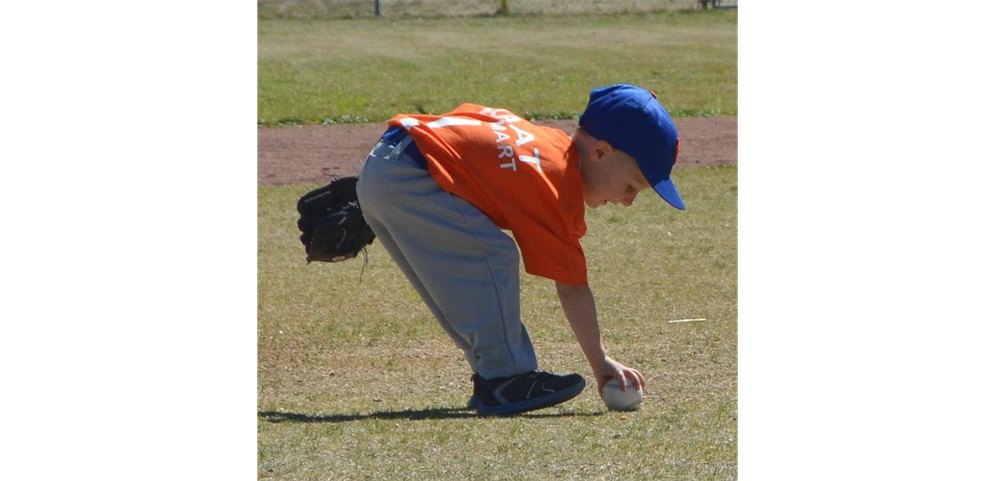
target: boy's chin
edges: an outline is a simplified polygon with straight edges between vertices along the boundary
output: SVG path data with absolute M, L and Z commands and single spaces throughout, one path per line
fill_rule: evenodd
M 585 198 L 585 203 L 588 207 L 592 209 L 596 209 L 607 203 L 608 202 L 603 200 L 597 201 L 589 198 Z

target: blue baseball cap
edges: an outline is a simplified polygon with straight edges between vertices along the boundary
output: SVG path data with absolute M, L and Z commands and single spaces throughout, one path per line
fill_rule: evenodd
M 630 84 L 617 84 L 593 89 L 586 109 L 580 118 L 580 127 L 597 139 L 605 141 L 634 158 L 647 181 L 664 200 L 677 209 L 685 210 L 685 206 L 670 176 L 679 152 L 680 143 L 676 127 L 654 92 Z

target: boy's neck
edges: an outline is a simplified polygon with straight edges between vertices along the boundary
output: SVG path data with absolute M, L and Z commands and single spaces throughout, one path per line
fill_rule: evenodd
M 578 127 L 572 137 L 572 142 L 577 150 L 578 154 L 578 167 L 582 173 L 586 166 L 586 159 L 590 157 L 590 152 L 596 140 L 588 134 L 583 129 Z

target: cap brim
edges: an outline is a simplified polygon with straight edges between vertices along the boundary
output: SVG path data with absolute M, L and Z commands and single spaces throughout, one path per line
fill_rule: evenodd
M 680 210 L 685 210 L 685 206 L 672 180 L 669 178 L 660 182 L 654 186 L 654 190 L 667 202 L 674 207 Z

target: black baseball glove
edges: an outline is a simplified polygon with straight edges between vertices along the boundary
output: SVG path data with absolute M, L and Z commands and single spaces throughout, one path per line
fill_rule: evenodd
M 328 262 L 338 262 L 354 258 L 375 240 L 375 235 L 365 220 L 357 198 L 356 187 L 358 176 L 334 178 L 329 185 L 314 190 L 301 197 L 296 207 L 301 216 L 298 222 L 298 228 L 302 232 L 300 239 L 305 247 L 308 263 L 313 261 Z

